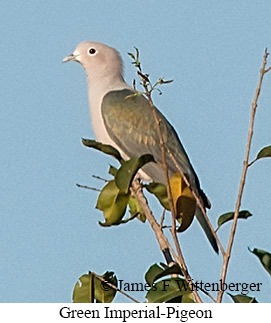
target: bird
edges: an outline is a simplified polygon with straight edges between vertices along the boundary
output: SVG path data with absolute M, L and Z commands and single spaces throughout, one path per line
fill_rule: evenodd
M 143 95 L 133 97 L 133 99 L 126 99 L 136 92 L 134 88 L 125 82 L 123 74 L 123 61 L 119 52 L 114 48 L 102 43 L 94 41 L 84 41 L 79 43 L 73 53 L 65 57 L 62 62 L 74 61 L 80 63 L 84 69 L 86 74 L 88 86 L 88 93 L 90 112 L 93 130 L 97 140 L 102 143 L 110 145 L 117 149 L 125 160 L 148 153 L 153 155 L 156 163 L 151 162 L 144 166 L 141 175 L 143 180 L 157 182 L 165 184 L 166 180 L 162 166 L 162 158 L 160 141 L 156 123 L 147 98 Z M 206 209 L 211 207 L 209 200 L 201 188 L 199 180 L 197 175 L 179 138 L 177 133 L 173 127 L 163 114 L 155 107 L 157 115 L 160 121 L 160 126 L 164 142 L 169 176 L 179 173 L 176 162 L 190 184 L 190 188 Z M 201 210 L 197 205 L 195 214 L 214 250 L 218 253 L 218 246 L 214 235 Z M 168 151 L 174 156 L 175 161 L 169 156 Z

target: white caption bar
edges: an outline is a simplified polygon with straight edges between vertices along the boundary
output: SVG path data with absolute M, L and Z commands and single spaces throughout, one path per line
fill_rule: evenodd
M 132 303 L 92 304 L 12 304 L 0 304 L 0 322 L 19 322 L 24 321 L 29 323 L 36 322 L 42 323 L 45 322 L 104 322 L 135 322 L 136 320 L 143 323 L 152 321 L 161 322 L 220 322 L 236 321 L 249 322 L 264 322 L 270 314 L 270 304 L 173 304 L 148 304 L 144 303 L 138 304 Z

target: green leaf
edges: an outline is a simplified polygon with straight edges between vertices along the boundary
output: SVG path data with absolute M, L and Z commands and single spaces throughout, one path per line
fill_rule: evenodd
M 137 201 L 137 200 L 130 196 L 128 203 L 129 207 L 130 217 L 123 220 L 121 220 L 120 224 L 123 224 L 128 222 L 134 219 L 134 218 L 138 218 L 140 221 L 144 222 L 146 221 L 146 217 L 144 213 L 140 214 L 139 210 L 142 209 Z M 131 204 L 133 208 L 138 208 L 137 210 L 133 209 L 131 212 Z
M 150 162 L 155 162 L 153 156 L 149 154 L 146 154 L 139 157 L 133 158 L 129 160 L 123 162 L 116 175 L 115 179 L 117 187 L 124 193 L 128 193 L 129 191 L 130 186 L 134 177 L 140 168 L 144 166 L 146 164 Z
M 217 221 L 218 227 L 218 228 L 223 224 L 228 221 L 233 220 L 234 216 L 234 212 L 229 212 L 224 214 L 220 216 L 219 217 Z M 239 212 L 238 219 L 246 219 L 252 215 L 249 211 L 245 210 L 243 210 Z
M 159 303 L 166 302 L 175 301 L 177 297 L 182 297 L 180 296 L 191 294 L 191 291 L 187 283 L 184 279 L 178 278 L 171 278 L 169 279 L 163 280 L 156 283 L 153 286 L 148 292 L 146 295 L 146 297 L 149 303 Z
M 148 190 L 149 193 L 154 194 L 159 201 L 160 203 L 165 209 L 170 210 L 167 193 L 167 189 L 165 185 L 164 184 L 152 182 L 143 186 Z
M 184 295 L 180 295 L 182 296 L 178 296 L 167 301 L 164 302 L 166 303 L 182 303 L 182 302 Z
M 107 183 L 104 187 L 99 195 L 97 203 L 96 208 L 102 211 L 105 219 L 104 223 L 99 222 L 99 224 L 103 226 L 118 225 L 121 221 L 125 214 L 128 201 L 129 201 L 129 194 L 126 194 L 120 191 L 116 185 L 114 180 Z
M 251 250 L 248 248 L 250 252 L 251 252 L 257 256 L 261 262 L 263 266 L 267 271 L 271 276 L 271 254 L 268 252 L 264 250 L 255 248 L 252 250 Z
M 258 303 L 256 299 L 257 298 L 246 296 L 247 295 L 237 294 L 238 295 L 233 295 L 229 293 L 226 293 L 233 299 L 234 303 Z
M 91 283 L 91 279 L 95 280 L 94 279 L 94 277 L 89 274 L 87 274 L 80 277 L 78 282 L 75 285 L 73 292 L 73 302 L 76 303 L 87 303 L 94 302 L 93 298 L 92 300 L 91 291 L 93 293 L 91 284 L 93 284 L 93 280 Z
M 95 299 L 98 301 L 96 302 L 109 303 L 115 298 L 116 290 L 111 287 L 104 282 L 95 277 Z M 114 272 L 110 272 L 106 271 L 101 277 L 105 279 L 108 282 L 116 286 L 117 286 L 117 278 L 115 274 L 114 276 Z
M 144 222 L 146 221 L 146 217 L 142 209 L 142 208 L 138 202 L 134 197 L 130 197 L 129 200 L 128 205 L 129 203 L 129 211 L 132 217 L 133 215 L 133 217 L 137 216 L 140 221 Z
M 100 151 L 106 154 L 110 155 L 114 157 L 120 162 L 124 161 L 123 160 L 118 150 L 111 146 L 112 145 L 103 144 L 94 140 L 86 139 L 82 139 L 82 143 L 86 146 Z
M 90 272 L 89 274 L 82 275 L 79 279 L 74 288 L 73 293 L 73 303 L 94 303 L 94 301 L 101 303 L 111 303 L 114 298 L 117 290 L 112 289 L 110 286 L 106 285 L 106 282 L 103 282 L 97 278 L 94 274 Z M 102 277 L 107 281 L 111 283 L 117 287 L 117 279 L 113 272 L 106 272 Z
M 157 264 L 152 265 L 148 270 L 145 275 L 145 279 L 147 283 L 151 286 L 157 280 L 166 276 L 172 275 L 173 274 L 182 275 L 182 273 L 178 265 L 176 264 L 170 266 L 160 263 L 160 266 Z
M 181 296 L 179 296 L 175 298 L 171 299 L 165 303 L 195 303 L 194 298 L 192 293 L 188 293 L 190 294 L 185 294 Z
M 163 272 L 162 272 L 155 277 L 155 281 L 166 276 L 173 275 L 173 274 L 176 275 L 182 275 L 182 272 L 180 268 L 177 264 L 173 264 L 172 266 L 167 266 L 165 265 Z
M 256 158 L 257 159 L 265 158 L 267 157 L 271 157 L 271 145 L 269 146 L 267 146 L 262 149 L 261 149 Z
M 159 264 L 153 264 L 148 270 L 145 275 L 145 280 L 151 287 L 157 276 L 158 275 L 162 273 L 165 270 L 158 265 Z

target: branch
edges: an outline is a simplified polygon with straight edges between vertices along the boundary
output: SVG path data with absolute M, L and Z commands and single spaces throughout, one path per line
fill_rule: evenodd
M 107 183 L 110 181 L 106 179 L 96 175 L 92 175 L 93 178 L 100 180 Z
M 261 88 L 264 75 L 271 70 L 271 66 L 266 69 L 267 59 L 268 55 L 267 49 L 265 49 L 262 66 L 260 72 L 260 76 L 258 84 L 252 104 L 250 123 L 248 134 L 246 149 L 245 155 L 243 163 L 243 168 L 239 186 L 239 188 L 235 210 L 234 216 L 229 239 L 227 250 L 225 255 L 223 259 L 223 264 L 221 276 L 221 286 L 223 286 L 225 282 L 230 257 L 235 235 L 240 207 L 246 178 L 247 171 L 249 166 L 248 161 L 250 152 L 253 133 L 255 116 L 257 108 L 259 95 L 260 95 Z M 217 298 L 217 302 L 221 302 L 224 292 L 222 289 L 218 293 Z
M 148 99 L 154 118 L 156 124 L 159 137 L 160 144 L 162 157 L 162 163 L 164 174 L 166 181 L 166 185 L 169 204 L 172 217 L 172 225 L 171 232 L 173 239 L 179 258 L 182 259 L 183 265 L 186 267 L 184 259 L 177 236 L 176 225 L 176 212 L 173 201 L 172 193 L 169 180 L 168 167 L 166 159 L 166 152 L 165 145 L 162 132 L 161 130 L 160 121 L 158 117 L 156 109 L 153 103 L 151 95 L 151 91 L 155 88 L 155 85 L 151 86 L 151 90 L 148 89 L 148 86 L 145 79 L 143 78 L 142 77 L 143 82 L 143 86 L 145 90 L 145 93 Z M 159 84 L 157 81 L 156 85 Z
M 134 180 L 132 184 L 131 189 L 133 195 L 137 200 L 141 206 L 145 215 L 153 230 L 156 236 L 156 238 L 159 244 L 160 248 L 165 255 L 165 250 L 169 250 L 173 257 L 175 261 L 179 266 L 185 279 L 189 285 L 193 284 L 193 280 L 189 274 L 185 263 L 183 257 L 179 258 L 170 244 L 167 238 L 164 234 L 160 226 L 157 222 L 152 213 L 150 209 L 146 198 L 143 193 L 142 188 L 138 181 Z M 203 303 L 196 289 L 192 287 L 192 292 L 195 299 L 197 303 Z
M 76 186 L 80 188 L 87 189 L 95 191 L 101 192 L 101 190 L 96 188 L 90 187 L 86 185 L 76 184 Z
M 157 112 L 152 100 L 151 94 L 157 84 L 162 84 L 158 81 L 149 91 L 148 84 L 151 84 L 147 75 L 142 73 L 140 68 L 139 76 L 140 75 L 142 80 L 142 84 L 145 90 L 145 93 L 149 102 L 154 118 L 156 124 L 159 137 L 159 141 L 161 149 L 162 159 L 162 164 L 165 178 L 166 182 L 167 192 L 170 209 L 172 217 L 172 225 L 171 232 L 176 250 L 178 255 L 179 261 L 179 265 L 183 272 L 185 279 L 189 285 L 191 281 L 191 278 L 188 272 L 188 269 L 185 262 L 178 239 L 177 235 L 176 224 L 176 211 L 174 206 L 171 188 L 169 178 L 167 161 L 166 160 L 166 152 L 164 140 L 161 128 L 160 121 L 158 117 Z M 193 294 L 197 302 L 202 302 L 197 292 Z
M 165 254 L 167 249 L 169 249 L 168 244 L 169 246 L 169 242 L 165 240 L 165 237 L 161 227 L 157 222 L 152 213 L 152 212 L 149 207 L 148 202 L 146 198 L 143 193 L 142 187 L 137 179 L 135 179 L 132 183 L 131 189 L 132 195 L 133 196 L 135 197 L 142 208 L 144 213 L 152 228 L 155 233 L 157 241 L 158 241 L 161 251 Z M 170 255 L 166 256 L 170 258 Z M 172 261 L 172 257 L 170 260 Z
M 164 207 L 160 221 L 160 228 L 162 229 L 165 227 L 163 225 L 165 217 L 166 211 L 166 210 Z

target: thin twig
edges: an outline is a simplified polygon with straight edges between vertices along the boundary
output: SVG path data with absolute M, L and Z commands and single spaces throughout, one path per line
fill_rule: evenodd
M 248 168 L 248 163 L 253 133 L 255 116 L 257 108 L 258 100 L 260 94 L 263 78 L 264 76 L 271 68 L 265 69 L 267 62 L 268 53 L 266 48 L 264 55 L 262 66 L 260 72 L 260 76 L 258 84 L 252 104 L 250 123 L 248 134 L 246 149 L 245 155 L 243 163 L 243 168 L 239 186 L 239 188 L 235 210 L 233 221 L 230 234 L 227 250 L 225 255 L 223 258 L 223 263 L 221 275 L 221 286 L 223 286 L 225 282 L 230 257 L 235 235 L 237 224 L 238 217 L 241 204 L 242 197 Z M 218 293 L 217 298 L 217 302 L 221 302 L 224 292 L 222 288 Z
M 139 301 L 128 294 L 117 287 L 116 286 L 105 279 L 97 274 L 93 272 L 90 273 L 97 278 L 116 291 L 122 294 L 131 300 L 136 303 L 140 303 L 140 301 Z
M 96 188 L 91 187 L 84 185 L 76 184 L 76 186 L 80 188 L 87 189 L 95 191 L 101 192 L 101 190 Z
M 249 162 L 247 166 L 249 167 L 255 163 L 258 159 L 259 158 L 255 158 L 255 159 L 250 162 Z
M 106 179 L 96 175 L 92 175 L 93 178 L 103 181 L 107 183 L 110 181 Z
M 165 217 L 166 210 L 164 207 L 160 221 L 160 228 L 162 229 L 165 227 L 163 225 Z
M 161 128 L 160 121 L 158 117 L 156 109 L 154 105 L 151 97 L 151 93 L 148 89 L 147 84 L 146 85 L 143 79 L 143 85 L 145 89 L 148 100 L 153 113 L 153 114 L 156 124 L 158 132 L 161 150 L 162 158 L 162 164 L 165 178 L 166 182 L 167 192 L 170 209 L 172 216 L 172 225 L 171 232 L 176 249 L 179 257 L 183 263 L 183 267 L 187 270 L 187 267 L 185 263 L 177 236 L 176 225 L 176 210 L 174 206 L 171 188 L 169 178 L 168 167 L 166 159 L 166 152 L 165 145 Z

